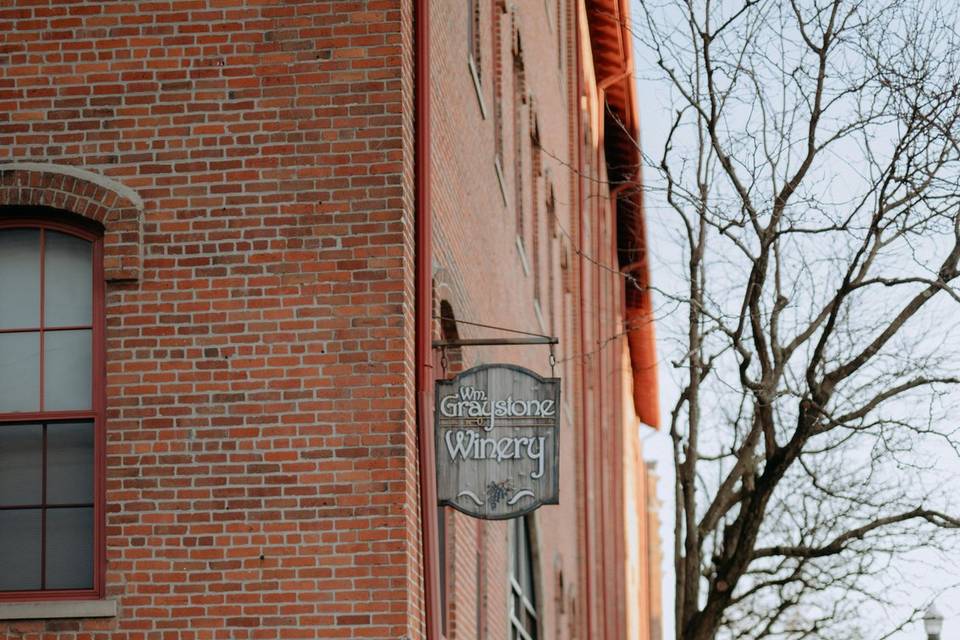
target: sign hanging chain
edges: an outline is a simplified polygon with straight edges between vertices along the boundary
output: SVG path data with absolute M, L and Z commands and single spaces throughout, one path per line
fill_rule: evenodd
M 440 363 L 441 364 L 442 374 L 443 379 L 446 379 L 447 375 L 447 368 L 448 362 L 447 357 L 446 346 L 442 347 Z
M 551 373 L 551 377 L 555 377 L 555 368 L 557 361 L 555 355 L 555 346 L 552 342 L 549 346 L 550 355 L 549 353 L 549 362 Z

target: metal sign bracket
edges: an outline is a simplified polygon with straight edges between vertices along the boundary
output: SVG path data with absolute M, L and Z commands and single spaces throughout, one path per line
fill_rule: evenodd
M 558 337 L 544 336 L 536 336 L 534 337 L 500 338 L 464 339 L 444 340 L 435 340 L 431 343 L 434 349 L 456 348 L 466 346 L 505 346 L 528 345 L 555 345 L 559 343 Z
M 441 364 L 445 378 L 447 365 L 446 349 L 470 346 L 511 346 L 548 345 L 550 350 L 549 361 L 551 376 L 555 375 L 555 368 L 557 361 L 555 354 L 555 347 L 559 342 L 558 337 L 539 334 L 481 323 L 459 320 L 442 316 L 434 316 L 435 319 L 457 322 L 469 325 L 508 332 L 516 334 L 523 334 L 523 337 L 507 338 L 486 338 L 439 340 L 432 341 L 432 348 L 441 350 Z

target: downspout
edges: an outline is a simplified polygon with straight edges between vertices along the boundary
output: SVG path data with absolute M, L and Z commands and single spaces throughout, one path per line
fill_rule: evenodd
M 416 395 L 421 521 L 423 596 L 427 640 L 441 640 L 441 630 L 437 509 L 434 447 L 432 417 L 432 388 L 434 380 L 432 361 L 433 304 L 432 293 L 432 219 L 430 186 L 431 170 L 430 146 L 429 17 L 429 0 L 414 0 L 414 46 L 415 64 L 414 79 L 415 147 L 414 151 L 415 197 L 414 229 L 415 255 L 415 391 Z
M 628 66 L 625 70 L 621 72 L 608 77 L 598 83 L 598 92 L 602 100 L 605 90 L 609 87 L 619 82 L 625 78 L 632 75 L 633 73 L 632 67 Z
M 631 178 L 619 183 L 610 189 L 609 196 L 611 202 L 614 208 L 613 211 L 616 217 L 616 212 L 617 202 L 621 192 L 628 187 L 636 186 L 637 182 L 636 178 Z
M 617 377 L 614 419 L 612 423 L 619 426 L 615 434 L 613 458 L 611 462 L 616 470 L 614 477 L 614 506 L 617 517 L 615 536 L 617 577 L 616 593 L 617 611 L 615 637 L 627 638 L 629 629 L 626 597 L 628 593 L 627 540 L 625 505 L 626 468 L 623 458 L 627 436 L 627 414 L 622 411 L 623 377 L 622 373 Z M 636 184 L 633 178 L 628 178 L 609 190 L 611 213 L 614 231 L 611 235 L 612 240 L 609 248 L 612 265 L 619 265 L 618 236 L 619 200 L 625 190 Z M 612 301 L 614 313 L 619 312 L 624 326 L 615 326 L 614 331 L 618 333 L 629 329 L 626 317 L 626 288 L 630 284 L 620 278 L 615 289 L 616 300 Z M 622 350 L 613 351 L 616 370 L 620 373 L 622 362 Z M 624 343 L 628 342 L 624 335 Z

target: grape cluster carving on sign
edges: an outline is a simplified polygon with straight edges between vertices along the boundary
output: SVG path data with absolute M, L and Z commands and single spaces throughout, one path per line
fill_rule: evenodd
M 472 368 L 449 380 L 437 381 L 435 389 L 435 420 L 438 498 L 441 505 L 451 506 L 471 516 L 486 519 L 514 518 L 530 512 L 543 504 L 557 504 L 559 496 L 559 449 L 560 379 L 543 378 L 531 371 L 514 365 L 494 364 Z

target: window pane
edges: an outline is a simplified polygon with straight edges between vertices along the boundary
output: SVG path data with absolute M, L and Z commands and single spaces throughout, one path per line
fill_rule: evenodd
M 47 504 L 93 503 L 93 460 L 93 422 L 83 422 L 81 423 L 53 424 L 47 425 Z
M 28 510 L 0 510 L 0 590 L 26 590 L 39 589 L 41 585 L 40 575 L 41 567 L 41 510 L 36 509 Z
M 535 598 L 533 579 L 533 568 L 532 547 L 529 529 L 525 517 L 519 520 L 521 523 L 522 537 L 520 543 L 522 546 L 522 552 L 523 562 L 520 568 L 522 580 L 520 582 L 522 588 L 525 596 L 529 601 L 534 602 Z
M 0 425 L 0 506 L 31 505 L 39 505 L 42 500 L 42 449 L 43 443 L 41 426 L 37 424 L 29 425 Z
M 44 411 L 76 409 L 87 409 L 91 407 L 92 387 L 92 363 L 91 359 L 92 341 L 92 332 L 87 330 L 49 332 L 45 334 L 44 400 Z
M 0 334 L 0 412 L 35 411 L 39 410 L 39 332 Z
M 93 508 L 88 508 L 47 509 L 46 522 L 47 527 L 46 540 L 46 588 L 51 589 L 93 588 Z
M 0 233 L 0 328 L 39 328 L 40 297 L 40 231 L 36 229 L 2 229 Z
M 44 247 L 45 271 L 44 304 L 45 326 L 65 326 L 88 325 L 92 324 L 92 243 L 79 237 L 53 231 L 46 231 Z
M 536 622 L 535 618 L 531 615 L 529 611 L 526 611 L 523 616 L 524 624 L 524 628 L 532 637 L 536 638 Z

